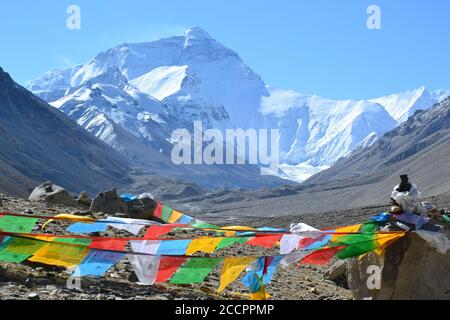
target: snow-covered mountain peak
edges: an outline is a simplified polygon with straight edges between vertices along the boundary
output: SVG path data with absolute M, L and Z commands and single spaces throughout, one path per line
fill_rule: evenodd
M 111 85 L 122 89 L 129 85 L 127 79 L 116 66 L 107 66 L 106 70 L 101 70 L 99 74 L 76 87 L 71 87 L 66 93 L 66 95 L 74 91 L 78 88 L 84 86 L 88 87 L 97 84 L 107 85 Z
M 444 90 L 429 91 L 424 85 L 416 89 L 408 91 L 370 100 L 372 102 L 378 103 L 385 107 L 385 108 L 399 124 L 405 121 L 418 110 L 424 110 L 443 100 L 446 96 L 450 95 L 450 91 Z
M 261 104 L 260 112 L 265 115 L 275 114 L 278 118 L 283 116 L 290 110 L 294 108 L 298 108 L 302 107 L 307 103 L 311 96 L 305 95 L 292 90 L 285 90 L 268 86 L 267 87 L 271 95 L 264 96 L 262 97 Z
M 184 35 L 186 39 L 186 41 L 191 40 L 211 40 L 212 38 L 210 34 L 206 31 L 203 29 L 199 27 L 191 27 L 185 31 Z
M 166 98 L 176 93 L 181 90 L 182 84 L 187 75 L 188 66 L 184 65 L 185 66 L 162 66 L 154 69 L 148 73 L 141 76 L 129 82 L 138 89 L 161 101 Z
M 84 65 L 70 69 L 53 71 L 32 82 L 29 88 L 67 114 L 81 125 L 122 152 L 130 152 L 129 141 L 136 139 L 157 149 L 170 143 L 170 133 L 179 128 L 189 128 L 194 121 L 202 121 L 205 128 L 228 129 L 280 129 L 280 157 L 283 169 L 298 180 L 334 164 L 340 158 L 347 155 L 357 147 L 371 145 L 382 135 L 404 121 L 418 109 L 427 109 L 450 94 L 447 90 L 428 91 L 425 87 L 384 97 L 368 100 L 333 100 L 314 95 L 267 86 L 260 76 L 244 63 L 236 52 L 217 41 L 206 31 L 198 27 L 192 27 L 183 34 L 145 43 L 126 43 L 100 53 Z M 111 141 L 114 130 L 116 137 L 126 135 L 125 131 L 135 137 Z

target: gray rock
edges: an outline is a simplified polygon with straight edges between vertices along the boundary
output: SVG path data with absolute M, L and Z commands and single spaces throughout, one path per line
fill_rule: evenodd
M 89 209 L 91 204 L 91 200 L 90 200 L 88 195 L 87 192 L 83 191 L 84 192 L 81 192 L 77 200 L 78 203 L 80 207 L 84 209 L 84 210 L 88 210 Z
M 137 199 L 126 203 L 128 209 L 127 213 L 130 218 L 139 219 L 145 219 L 149 220 L 153 219 L 153 214 L 157 204 L 153 199 L 149 198 L 140 198 L 142 199 Z
M 314 294 L 318 295 L 319 293 L 318 289 L 315 287 L 311 287 L 309 291 Z
M 38 300 L 40 299 L 38 294 L 33 292 L 33 293 L 28 294 L 27 298 L 31 300 Z
M 90 211 L 94 213 L 101 212 L 105 214 L 110 214 L 123 213 L 127 214 L 128 208 L 126 204 L 119 196 L 116 189 L 112 189 L 112 190 L 105 192 L 100 193 L 92 202 L 90 207 Z
M 74 207 L 78 207 L 78 203 L 70 195 L 65 189 L 50 182 L 45 182 L 34 189 L 30 195 L 29 200 L 33 202 L 42 202 L 67 206 Z
M 328 269 L 324 274 L 324 278 L 328 280 L 333 282 L 333 283 L 343 287 L 348 288 L 347 279 L 347 262 L 343 260 L 339 260 Z
M 378 300 L 450 300 L 450 294 L 450 260 L 450 251 L 445 255 L 438 252 L 414 232 L 398 240 L 386 249 L 384 255 L 379 256 L 374 253 L 369 254 L 361 259 L 354 258 L 348 261 L 348 284 L 355 300 L 369 299 Z M 374 272 L 368 273 L 368 266 L 377 266 L 381 268 L 380 289 L 369 289 L 368 283 L 374 286 L 373 278 Z

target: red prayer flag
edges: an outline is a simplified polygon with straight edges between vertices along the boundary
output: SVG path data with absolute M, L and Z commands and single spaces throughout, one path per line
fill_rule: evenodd
M 143 239 L 147 239 L 158 238 L 168 233 L 174 229 L 175 228 L 187 226 L 184 224 L 166 224 L 168 225 L 152 226 L 148 227 L 148 228 L 143 238 Z
M 320 237 L 319 239 L 315 238 L 304 238 L 299 241 L 298 249 L 302 249 L 307 247 L 318 241 L 322 240 L 325 237 Z
M 128 241 L 129 240 L 123 239 L 107 239 L 95 238 L 89 246 L 90 249 L 108 250 L 123 251 Z
M 315 251 L 307 256 L 301 260 L 301 264 L 323 265 L 327 264 L 336 254 L 338 252 L 344 248 L 346 247 L 344 246 L 341 246 L 337 247 L 333 247 L 322 249 Z
M 265 257 L 264 262 L 263 276 L 267 274 L 267 270 L 269 266 L 272 262 L 273 261 L 273 257 Z
M 270 235 L 256 236 L 245 243 L 246 244 L 254 246 L 259 246 L 267 248 L 271 248 L 278 242 L 276 241 L 280 241 L 283 235 L 281 234 L 278 234 L 274 235 Z
M 168 281 L 183 263 L 187 260 L 186 258 L 176 257 L 161 257 L 157 276 L 156 281 L 158 283 L 164 283 Z
M 162 204 L 158 202 L 153 215 L 155 215 L 153 216 L 160 219 L 162 218 L 162 214 L 163 204 Z

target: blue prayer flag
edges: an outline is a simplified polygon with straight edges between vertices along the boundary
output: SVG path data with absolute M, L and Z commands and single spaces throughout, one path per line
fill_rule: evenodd
M 111 267 L 120 261 L 124 255 L 124 253 L 92 249 L 82 262 L 76 269 L 74 275 L 77 276 L 101 276 Z
M 87 223 L 83 223 L 79 222 L 81 223 L 75 223 L 68 227 L 66 230 L 73 233 L 80 233 L 82 234 L 87 233 L 102 232 L 106 231 L 107 227 L 107 223 L 101 222 Z
M 157 251 L 157 255 L 185 255 L 187 248 L 191 242 L 193 240 L 162 240 L 159 247 Z

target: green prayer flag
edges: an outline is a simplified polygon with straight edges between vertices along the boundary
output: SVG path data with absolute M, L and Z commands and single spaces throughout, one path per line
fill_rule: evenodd
M 232 245 L 235 244 L 242 244 L 248 241 L 251 238 L 240 237 L 242 238 L 225 238 L 220 242 L 216 248 L 216 250 L 219 250 Z
M 220 227 L 215 225 L 204 222 L 198 222 L 191 225 L 196 228 L 213 229 L 220 229 Z
M 168 222 L 170 217 L 173 210 L 170 207 L 164 206 L 162 210 L 162 212 L 161 219 L 166 222 Z
M 74 244 L 78 245 L 89 246 L 92 242 L 94 240 L 87 238 L 57 238 L 53 241 L 56 243 L 63 243 Z
M 30 255 L 25 254 L 13 253 L 5 251 L 5 250 L 13 239 L 12 237 L 5 237 L 0 245 L 0 262 L 11 263 L 18 263 L 22 262 L 27 259 Z
M 223 258 L 192 258 L 177 271 L 170 281 L 171 284 L 181 284 L 202 283 L 206 277 L 217 265 Z
M 363 233 L 375 233 L 378 229 L 379 225 L 377 223 L 373 222 L 368 222 L 363 225 L 361 231 Z
M 346 245 L 347 246 L 336 254 L 336 258 L 341 259 L 345 259 L 359 256 L 366 253 L 370 252 L 377 248 L 377 244 L 375 240 L 375 234 L 350 234 L 352 235 L 341 236 L 335 243 L 335 245 L 338 246 Z
M 0 262 L 11 263 L 20 263 L 30 257 L 30 255 L 26 254 L 13 253 L 2 251 L 0 251 Z
M 47 242 L 36 240 L 38 239 L 28 238 L 23 238 L 13 237 L 11 241 L 6 245 L 3 251 L 6 253 L 16 254 L 31 255 L 33 254 L 47 244 Z
M 3 232 L 18 233 L 30 233 L 35 225 L 39 219 L 37 218 L 20 217 L 14 216 L 10 216 L 7 215 L 0 217 L 0 228 Z

